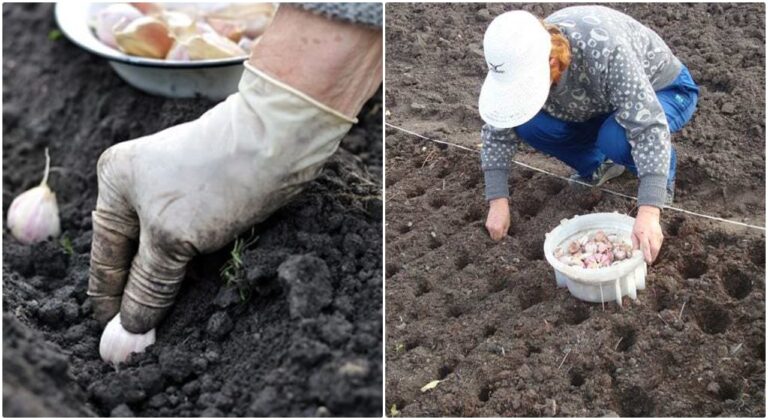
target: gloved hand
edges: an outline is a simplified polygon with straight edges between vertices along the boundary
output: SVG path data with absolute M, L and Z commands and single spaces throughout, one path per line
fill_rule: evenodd
M 259 223 L 301 191 L 302 187 L 319 173 L 322 165 L 336 150 L 341 139 L 355 121 L 246 64 L 239 91 L 194 121 L 176 126 L 149 136 L 115 145 L 104 152 L 98 163 L 99 196 L 93 216 L 93 239 L 88 294 L 92 300 L 95 318 L 104 325 L 119 312 L 124 329 L 133 333 L 143 333 L 155 327 L 173 303 L 184 276 L 187 262 L 197 254 L 211 252 L 224 246 L 255 223 Z

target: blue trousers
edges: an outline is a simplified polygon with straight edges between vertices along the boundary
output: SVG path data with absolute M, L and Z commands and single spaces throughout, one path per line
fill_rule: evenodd
M 626 130 L 617 123 L 614 113 L 601 115 L 584 122 L 569 122 L 557 119 L 542 110 L 533 118 L 515 129 L 516 134 L 535 149 L 557 158 L 574 169 L 583 177 L 590 178 L 594 172 L 607 158 L 623 166 L 636 175 L 637 171 L 631 152 L 631 146 L 627 138 Z M 684 65 L 679 75 L 670 85 L 656 92 L 657 97 L 665 112 L 670 132 L 677 132 L 690 120 L 696 108 L 699 90 L 687 69 Z M 677 158 L 674 146 L 672 149 L 668 182 L 674 182 Z

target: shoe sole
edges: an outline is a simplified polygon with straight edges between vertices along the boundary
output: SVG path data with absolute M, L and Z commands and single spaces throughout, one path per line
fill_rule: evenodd
M 621 165 L 615 164 L 609 168 L 603 175 L 601 179 L 594 185 L 598 187 L 601 186 L 610 180 L 618 177 L 624 173 L 625 167 Z

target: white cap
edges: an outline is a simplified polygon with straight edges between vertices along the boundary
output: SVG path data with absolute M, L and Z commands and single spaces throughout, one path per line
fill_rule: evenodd
M 481 117 L 486 123 L 499 128 L 507 128 L 519 126 L 532 118 L 541 110 L 547 99 L 551 85 L 549 59 L 551 48 L 550 35 L 539 20 L 533 15 L 525 11 L 511 11 L 498 16 L 491 22 L 484 35 L 484 52 L 489 71 L 482 88 L 479 100 L 479 110 Z

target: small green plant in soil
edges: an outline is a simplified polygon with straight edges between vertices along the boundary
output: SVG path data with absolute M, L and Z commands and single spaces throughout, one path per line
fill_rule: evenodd
M 233 287 L 237 288 L 242 302 L 245 302 L 250 296 L 250 289 L 245 282 L 245 266 L 243 260 L 243 254 L 246 249 L 258 240 L 258 236 L 254 236 L 253 230 L 247 240 L 243 238 L 237 238 L 230 253 L 230 258 L 220 270 L 220 275 L 227 285 Z
M 70 256 L 74 255 L 74 251 L 72 243 L 70 238 L 65 233 L 59 241 L 59 243 L 64 253 Z

